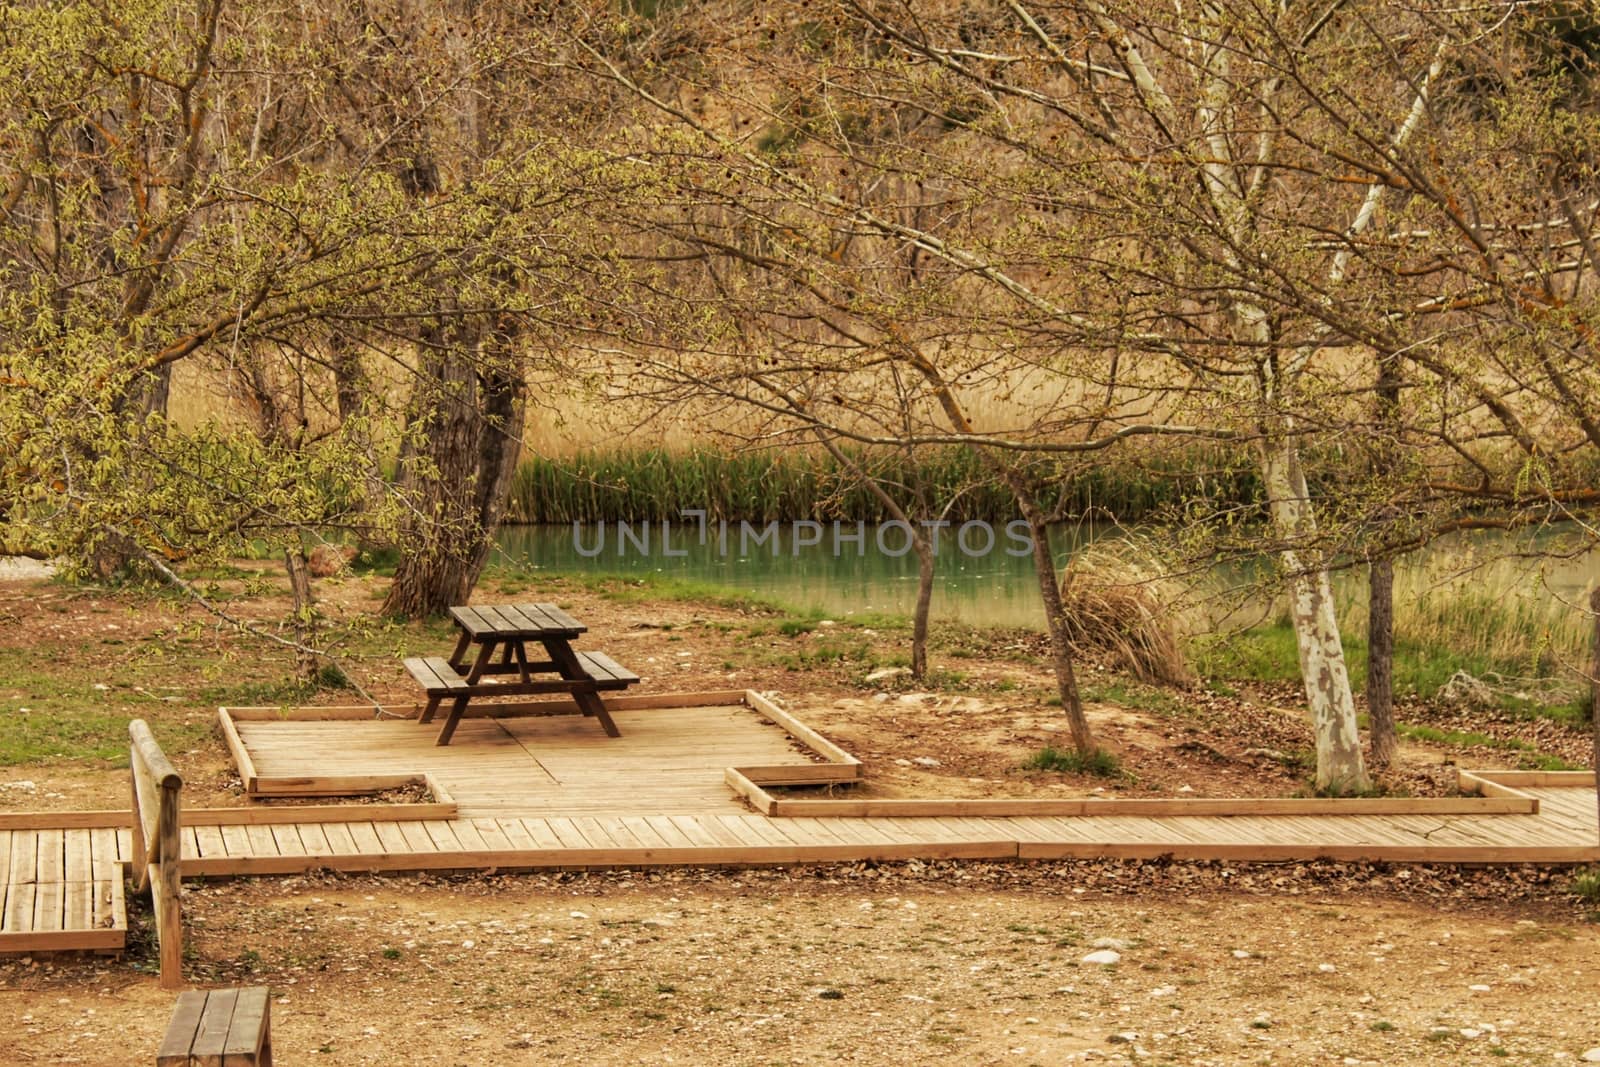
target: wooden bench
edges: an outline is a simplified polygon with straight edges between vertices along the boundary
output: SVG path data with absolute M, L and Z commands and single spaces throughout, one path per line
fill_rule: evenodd
M 156 1059 L 157 1067 L 269 1067 L 272 1061 L 270 1027 L 270 1006 L 267 987 L 246 987 L 204 991 L 192 991 L 181 994 Z

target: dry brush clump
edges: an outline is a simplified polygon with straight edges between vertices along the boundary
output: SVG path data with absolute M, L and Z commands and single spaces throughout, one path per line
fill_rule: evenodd
M 1089 546 L 1076 553 L 1062 574 L 1060 589 L 1069 637 L 1077 653 L 1108 655 L 1142 682 L 1186 687 L 1194 680 L 1184 650 L 1189 627 L 1183 604 L 1183 588 L 1174 580 L 1164 577 L 1146 552 L 1130 541 Z

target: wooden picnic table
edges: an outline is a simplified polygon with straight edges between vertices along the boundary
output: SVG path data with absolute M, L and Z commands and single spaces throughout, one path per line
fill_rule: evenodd
M 621 736 L 598 693 L 602 690 L 624 689 L 640 679 L 603 652 L 574 650 L 571 643 L 588 628 L 554 603 L 507 605 L 453 606 L 448 612 L 460 631 L 451 657 L 416 657 L 405 660 L 406 669 L 421 683 L 430 698 L 419 721 L 428 723 L 445 697 L 453 701 L 436 743 L 447 745 L 469 702 L 478 697 L 569 693 L 580 711 L 597 719 L 609 737 Z M 531 643 L 542 649 L 543 657 L 530 658 L 527 646 Z

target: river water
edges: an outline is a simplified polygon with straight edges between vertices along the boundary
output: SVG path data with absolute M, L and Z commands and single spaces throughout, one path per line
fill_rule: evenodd
M 778 526 L 769 534 L 764 527 L 710 526 L 702 536 L 696 524 L 632 524 L 625 533 L 612 523 L 581 526 L 519 526 L 503 528 L 492 565 L 563 574 L 653 575 L 706 583 L 845 618 L 862 613 L 911 614 L 915 599 L 918 567 L 902 530 L 851 525 Z M 987 536 L 979 529 L 940 531 L 933 611 L 935 618 L 974 624 L 1044 628 L 1033 563 L 1020 536 L 1025 528 L 996 528 Z M 1600 570 L 1600 553 L 1554 561 L 1500 560 L 1488 568 L 1469 570 L 1470 563 L 1549 541 L 1513 544 L 1504 534 L 1451 537 L 1397 565 L 1397 597 L 1465 571 L 1461 582 L 1491 583 L 1553 600 L 1578 601 Z M 1077 548 L 1099 538 L 1121 536 L 1114 527 L 1060 526 L 1052 532 L 1052 552 L 1063 565 Z M 1350 603 L 1360 595 L 1366 569 L 1358 568 L 1335 577 L 1341 599 Z M 1213 591 L 1241 583 L 1252 569 L 1234 564 L 1209 576 Z

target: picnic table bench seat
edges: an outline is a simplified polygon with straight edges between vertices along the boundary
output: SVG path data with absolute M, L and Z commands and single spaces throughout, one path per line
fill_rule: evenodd
M 181 993 L 156 1059 L 157 1067 L 270 1067 L 272 1062 L 269 995 L 266 986 L 205 990 Z
M 422 687 L 435 707 L 440 698 L 469 694 L 474 696 L 491 695 L 516 695 L 568 691 L 592 683 L 594 688 L 604 690 L 619 690 L 640 682 L 640 675 L 622 666 L 604 651 L 575 651 L 577 659 L 588 679 L 547 679 L 526 683 L 511 681 L 482 681 L 471 684 L 444 656 L 410 657 L 404 660 L 404 667 Z M 537 669 L 542 664 L 530 663 L 530 668 Z

